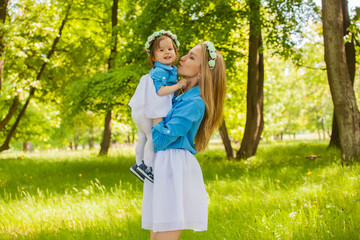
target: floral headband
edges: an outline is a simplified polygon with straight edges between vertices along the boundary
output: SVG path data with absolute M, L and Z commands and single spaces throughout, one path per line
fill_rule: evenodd
M 208 61 L 210 69 L 213 69 L 215 66 L 215 61 L 217 56 L 216 55 L 216 50 L 213 43 L 209 42 L 210 41 L 206 41 L 202 44 L 206 44 L 207 45 L 207 49 L 209 53 L 209 61 Z
M 146 50 L 149 56 L 150 56 L 151 47 L 157 37 L 159 37 L 163 35 L 170 37 L 174 42 L 177 47 L 179 48 L 180 44 L 181 43 L 177 40 L 177 36 L 169 31 L 160 30 L 160 31 L 155 32 L 151 35 L 149 36 L 145 45 Z

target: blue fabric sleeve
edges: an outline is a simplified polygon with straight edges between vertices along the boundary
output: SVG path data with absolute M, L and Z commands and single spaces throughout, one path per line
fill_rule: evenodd
M 200 99 L 188 101 L 190 102 L 185 101 L 179 104 L 173 112 L 169 120 L 166 123 L 164 120 L 156 124 L 152 128 L 152 134 L 154 146 L 158 148 L 165 148 L 169 145 L 175 141 L 180 137 L 184 136 L 190 132 L 195 122 L 201 121 L 205 110 L 204 102 Z
M 157 92 L 158 92 L 162 85 L 167 85 L 166 82 L 169 75 L 166 71 L 166 70 L 159 68 L 155 68 L 150 71 L 150 75 L 153 80 L 156 91 Z

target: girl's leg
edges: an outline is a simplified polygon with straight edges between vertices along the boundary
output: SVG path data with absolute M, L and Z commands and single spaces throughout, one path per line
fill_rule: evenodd
M 145 144 L 144 151 L 144 161 L 147 166 L 152 167 L 153 164 L 152 164 L 154 157 L 154 145 L 152 139 L 151 133 L 149 134 L 147 134 L 147 140 Z
M 143 127 L 142 129 L 144 132 L 146 136 L 147 140 L 144 147 L 144 161 L 147 166 L 152 167 L 152 162 L 154 158 L 154 147 L 152 139 L 152 120 L 148 119 L 147 120 L 149 121 L 144 122 L 142 127 Z
M 145 145 L 147 141 L 146 135 L 142 130 L 140 126 L 138 126 L 138 141 L 135 149 L 136 155 L 136 164 L 139 165 L 143 162 L 141 161 L 144 160 L 144 153 Z
M 154 233 L 151 229 L 150 231 L 150 240 L 156 240 L 156 233 Z
M 155 235 L 155 239 L 158 240 L 177 240 L 179 239 L 181 234 L 181 230 L 177 230 L 175 231 L 158 232 Z

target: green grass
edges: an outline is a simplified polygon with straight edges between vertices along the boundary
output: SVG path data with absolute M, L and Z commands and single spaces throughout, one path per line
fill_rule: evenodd
M 259 147 L 257 155 L 245 161 L 228 161 L 219 146 L 212 147 L 206 153 L 196 155 L 202 168 L 209 199 L 209 216 L 208 231 L 203 232 L 183 231 L 181 239 L 229 240 L 242 239 L 360 239 L 360 166 L 357 162 L 349 166 L 342 166 L 340 162 L 340 153 L 334 150 L 326 150 L 326 143 L 312 142 L 302 143 L 293 141 L 280 143 L 262 143 Z M 69 152 L 47 152 L 26 154 L 20 153 L 4 153 L 0 155 L 0 239 L 148 239 L 149 232 L 141 229 L 142 184 L 128 170 L 134 160 L 133 149 L 124 149 L 120 151 L 112 151 L 108 157 L 98 157 L 96 152 L 83 151 Z M 322 157 L 311 161 L 304 157 L 311 154 L 318 154 Z

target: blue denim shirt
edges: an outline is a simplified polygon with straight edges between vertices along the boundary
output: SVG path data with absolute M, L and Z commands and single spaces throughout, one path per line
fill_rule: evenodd
M 158 92 L 162 85 L 169 86 L 176 84 L 178 79 L 177 69 L 174 65 L 170 66 L 165 65 L 159 62 L 155 62 L 154 66 L 150 71 L 150 75 L 153 80 L 156 91 L 157 92 Z
M 187 149 L 193 154 L 197 154 L 194 144 L 194 139 L 203 118 L 205 110 L 205 105 L 203 100 L 200 96 L 200 88 L 197 86 L 182 94 L 173 98 L 173 105 L 167 116 L 163 120 L 152 127 L 152 134 L 155 152 L 168 149 Z

